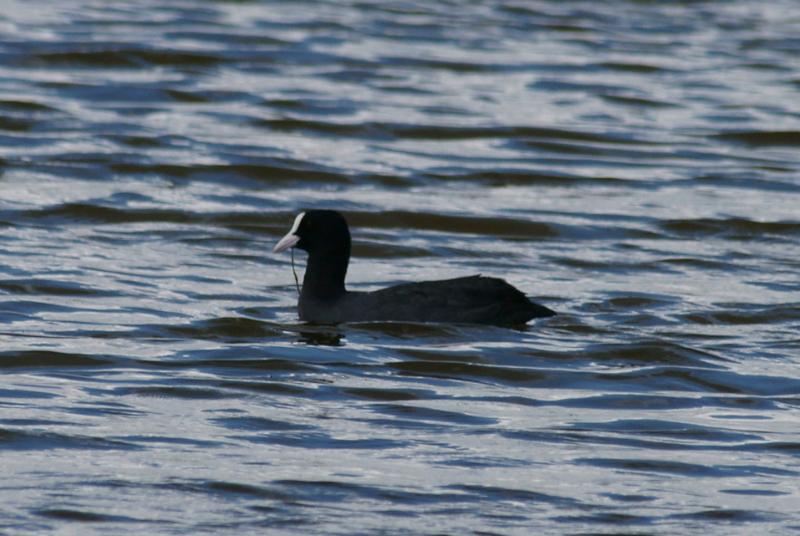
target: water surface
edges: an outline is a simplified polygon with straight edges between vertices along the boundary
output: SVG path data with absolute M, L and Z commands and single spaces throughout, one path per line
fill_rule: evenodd
M 0 3 L 0 445 L 3 469 L 0 532 L 319 534 L 674 534 L 789 533 L 799 531 L 800 313 L 800 15 L 794 2 L 683 2 L 411 1 L 225 2 L 73 1 Z M 481 274 L 503 277 L 560 315 L 519 328 L 381 323 L 314 327 L 297 322 L 290 258 L 269 251 L 305 207 L 345 211 L 353 229 L 354 251 L 348 286 L 367 290 L 402 281 Z

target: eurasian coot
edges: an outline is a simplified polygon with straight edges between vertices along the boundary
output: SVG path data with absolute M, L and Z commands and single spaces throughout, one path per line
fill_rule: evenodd
M 329 324 L 365 321 L 456 322 L 504 325 L 522 324 L 533 318 L 553 316 L 557 313 L 527 299 L 524 294 L 503 280 L 479 275 L 446 280 L 406 283 L 370 292 L 346 291 L 345 279 L 351 252 L 351 239 L 347 222 L 339 212 L 328 210 L 310 210 L 297 215 L 289 232 L 273 247 L 273 252 L 281 252 L 295 246 L 308 252 L 307 265 L 298 304 L 300 320 L 316 323 Z

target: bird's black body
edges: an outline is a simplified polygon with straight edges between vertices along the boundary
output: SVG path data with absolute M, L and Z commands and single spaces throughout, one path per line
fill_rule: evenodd
M 344 283 L 350 256 L 351 241 L 347 223 L 338 211 L 314 210 L 299 215 L 292 229 L 275 247 L 275 251 L 282 251 L 291 247 L 298 247 L 307 251 L 309 256 L 298 306 L 300 318 L 308 322 L 331 324 L 346 322 L 375 321 L 442 322 L 506 325 L 522 324 L 534 318 L 553 316 L 554 312 L 527 299 L 525 295 L 503 280 L 489 277 L 475 276 L 444 280 L 406 283 L 370 292 L 352 292 L 345 289 Z

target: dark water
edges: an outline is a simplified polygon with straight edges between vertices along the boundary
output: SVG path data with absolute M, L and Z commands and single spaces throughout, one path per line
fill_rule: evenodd
M 800 533 L 800 14 L 796 1 L 600 2 L 492 1 L 138 2 L 69 1 L 0 3 L 0 373 L 1 534 L 110 534 L 578 534 Z M 479 273 L 503 277 L 561 315 L 518 330 L 454 325 L 369 324 L 331 327 L 298 324 L 289 256 L 269 253 L 299 208 L 332 207 L 347 212 L 356 239 L 350 288 Z

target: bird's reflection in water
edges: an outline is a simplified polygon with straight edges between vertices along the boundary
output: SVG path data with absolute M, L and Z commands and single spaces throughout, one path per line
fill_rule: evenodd
M 325 330 L 325 329 L 302 329 L 297 331 L 297 342 L 312 346 L 334 346 L 332 347 L 344 346 L 344 334 L 332 329 Z

